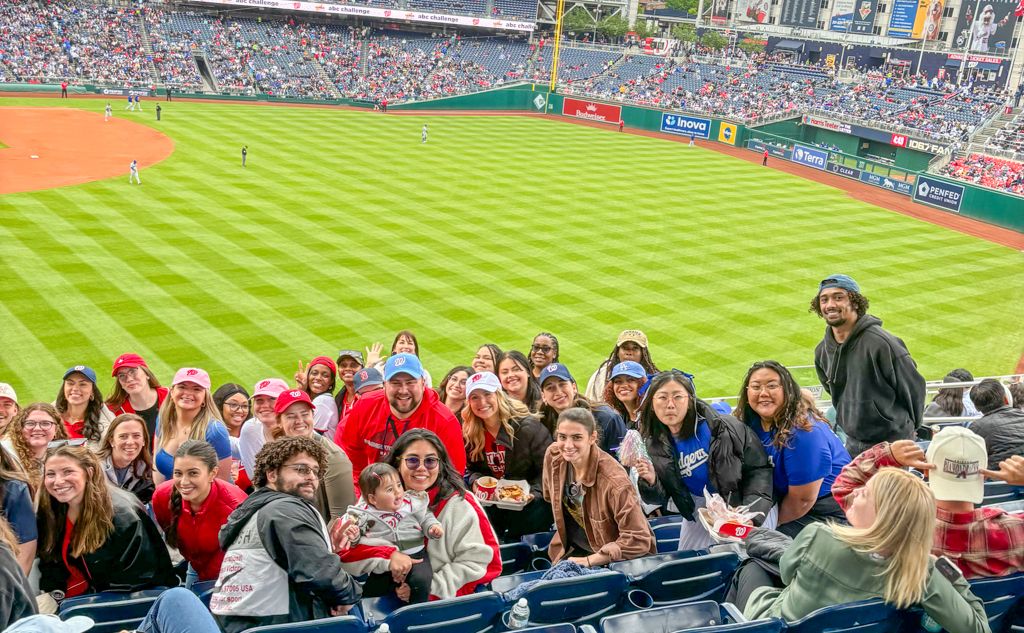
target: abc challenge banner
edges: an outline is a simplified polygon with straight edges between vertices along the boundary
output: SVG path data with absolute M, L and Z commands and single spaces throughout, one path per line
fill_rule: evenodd
M 963 51 L 970 42 L 970 52 L 1000 55 L 1007 55 L 1015 23 L 1014 12 L 1018 4 L 1018 0 L 982 0 L 977 20 L 974 15 L 975 3 L 971 2 L 966 3 L 959 16 L 956 29 L 955 48 Z
M 780 24 L 787 26 L 799 26 L 813 28 L 817 26 L 820 4 L 819 0 L 783 0 L 782 8 L 780 18 Z

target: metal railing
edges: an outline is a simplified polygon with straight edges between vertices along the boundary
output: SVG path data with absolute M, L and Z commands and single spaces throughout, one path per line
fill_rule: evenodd
M 941 136 L 922 130 L 896 124 L 882 122 L 875 119 L 868 120 L 845 113 L 817 108 L 807 109 L 808 113 L 865 127 L 903 134 L 907 136 L 931 140 L 941 143 L 951 143 L 961 139 L 963 135 Z M 979 128 L 988 122 L 988 118 L 977 124 Z

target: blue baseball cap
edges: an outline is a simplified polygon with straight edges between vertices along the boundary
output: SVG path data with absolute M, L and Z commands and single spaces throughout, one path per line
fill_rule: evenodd
M 404 373 L 414 378 L 422 378 L 423 374 L 423 369 L 420 360 L 414 354 L 404 353 L 399 353 L 391 356 L 387 359 L 384 370 L 384 380 L 389 381 L 395 376 L 400 373 Z
M 634 361 L 624 361 L 615 365 L 612 370 L 611 379 L 613 379 L 619 376 L 626 376 L 639 379 L 645 378 L 646 373 L 642 365 Z
M 838 288 L 854 292 L 860 292 L 860 288 L 856 281 L 846 275 L 840 274 L 836 274 L 828 277 L 821 281 L 819 285 L 819 294 L 824 290 L 830 288 Z
M 97 382 L 97 376 L 94 370 L 87 366 L 81 365 L 77 365 L 70 368 L 63 374 L 63 379 L 67 379 L 72 373 L 81 373 L 95 385 Z
M 383 377 L 377 369 L 371 367 L 369 368 L 364 368 L 356 372 L 353 379 L 354 388 L 357 393 L 365 387 L 374 386 L 380 386 L 383 382 Z
M 575 383 L 575 381 L 566 366 L 560 363 L 551 363 L 541 371 L 540 382 L 541 387 L 550 378 L 558 378 L 562 380 Z

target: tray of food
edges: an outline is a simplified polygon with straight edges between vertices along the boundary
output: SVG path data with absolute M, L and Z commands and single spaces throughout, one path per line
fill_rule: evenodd
M 702 524 L 714 540 L 719 543 L 735 543 L 742 542 L 754 527 L 752 519 L 762 513 L 749 511 L 748 507 L 731 508 L 718 494 L 710 494 L 705 489 L 705 499 L 706 507 L 698 508 L 698 516 Z
M 520 510 L 525 506 L 529 498 L 530 492 L 529 482 L 525 480 L 517 480 L 497 479 L 493 477 L 481 477 L 475 482 L 474 491 L 482 506 L 493 506 L 505 509 Z

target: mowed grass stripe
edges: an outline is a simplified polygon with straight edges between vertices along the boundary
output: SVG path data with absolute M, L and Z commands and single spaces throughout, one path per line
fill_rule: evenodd
M 702 394 L 733 393 L 748 362 L 766 357 L 806 364 L 822 324 L 805 310 L 817 278 L 844 269 L 859 278 L 888 327 L 903 337 L 933 378 L 960 364 L 978 372 L 1011 364 L 1022 337 L 1004 324 L 1021 302 L 1019 293 L 994 306 L 985 295 L 1020 280 L 1018 254 L 864 204 L 836 190 L 700 148 L 544 120 L 512 117 L 396 117 L 326 110 L 172 103 L 158 126 L 149 112 L 132 119 L 165 130 L 177 143 L 174 156 L 143 171 L 144 187 L 130 188 L 119 179 L 65 189 L 66 202 L 41 192 L 0 198 L 2 226 L 41 253 L 48 238 L 69 241 L 88 261 L 105 252 L 95 271 L 125 267 L 135 272 L 123 296 L 84 286 L 73 259 L 59 262 L 43 276 L 65 279 L 112 320 L 135 292 L 154 297 L 152 285 L 168 289 L 159 309 L 122 317 L 127 335 L 153 344 L 151 363 L 170 369 L 182 364 L 206 365 L 218 380 L 249 382 L 271 373 L 288 377 L 297 359 L 377 340 L 389 342 L 396 328 L 411 327 L 420 336 L 426 363 L 438 379 L 451 364 L 468 362 L 477 344 L 490 340 L 523 350 L 536 330 L 549 329 L 561 336 L 563 357 L 581 381 L 605 358 L 619 329 L 637 325 L 648 331 L 657 363 L 696 371 Z M 24 222 L 7 223 L 15 207 L 37 215 L 34 205 L 68 220 L 54 238 Z M 48 394 L 59 363 L 18 364 L 16 375 L 34 390 L 33 376 L 45 376 Z M 17 337 L 39 331 L 31 345 L 18 341 L 19 355 L 53 343 L 44 324 L 25 323 Z M 105 363 L 122 351 L 114 335 L 101 339 Z M 196 257 L 198 280 L 192 284 L 176 261 Z M 19 243 L 11 266 L 34 261 Z M 419 144 L 419 128 L 425 120 L 431 127 L 430 143 Z M 240 169 L 240 145 L 249 144 L 249 168 Z M 963 275 L 986 277 L 965 285 Z M 47 300 L 39 291 L 25 303 Z M 31 278 L 37 287 L 55 282 Z

